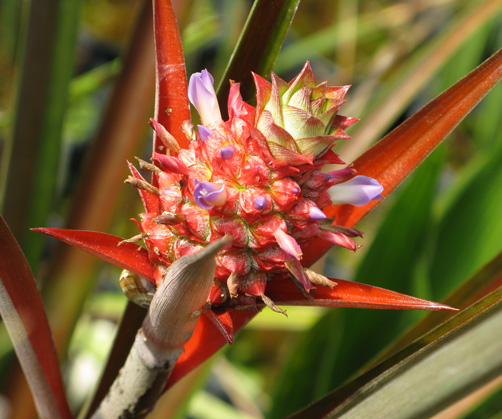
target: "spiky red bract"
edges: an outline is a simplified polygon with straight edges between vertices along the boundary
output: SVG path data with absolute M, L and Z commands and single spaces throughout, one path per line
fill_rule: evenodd
M 267 288 L 267 295 L 279 304 L 307 306 L 338 307 L 346 307 L 380 309 L 413 310 L 417 310 L 454 311 L 455 309 L 446 305 L 421 299 L 378 287 L 340 279 L 332 279 L 337 285 L 332 288 L 326 287 L 318 287 L 310 292 L 313 298 L 308 298 L 295 287 L 287 281 L 283 280 L 271 281 Z
M 127 269 L 153 282 L 154 274 L 153 266 L 145 249 L 133 243 L 125 243 L 122 238 L 104 233 L 81 230 L 74 230 L 50 228 L 33 228 L 32 230 L 55 238 L 68 244 L 79 248 L 106 261 L 124 269 Z

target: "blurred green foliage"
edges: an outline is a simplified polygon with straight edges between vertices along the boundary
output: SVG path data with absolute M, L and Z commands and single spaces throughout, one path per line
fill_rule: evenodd
M 91 0 L 62 2 L 53 42 L 54 54 L 43 87 L 51 89 L 33 112 L 43 112 L 36 138 L 29 138 L 15 161 L 30 159 L 30 172 L 12 171 L 11 150 L 15 148 L 16 128 L 32 121 L 22 104 L 24 54 L 29 24 L 28 1 L 6 0 L 0 2 L 0 142 L 3 206 L 4 214 L 12 202 L 5 196 L 9 180 L 25 198 L 30 185 L 37 185 L 26 203 L 31 215 L 21 220 L 22 246 L 38 276 L 52 245 L 25 230 L 36 225 L 64 225 L 86 159 L 99 126 L 107 122 L 99 119 L 121 67 L 121 58 L 142 2 L 138 1 Z M 340 273 L 346 278 L 430 299 L 441 300 L 502 250 L 502 118 L 502 85 L 494 89 L 475 110 L 381 208 L 362 223 L 361 229 L 366 232 L 359 255 L 349 255 L 343 250 L 333 250 L 324 271 Z M 448 30 L 472 14 L 472 2 L 465 0 L 389 1 L 361 0 L 350 2 L 327 0 L 302 0 L 274 70 L 288 81 L 308 58 L 319 80 L 327 79 L 330 84 L 353 84 L 346 106 L 352 115 L 369 119 L 378 112 L 378 119 L 389 118 L 382 129 L 386 132 L 482 62 L 502 44 L 501 9 L 469 23 L 474 26 L 463 44 L 437 55 L 427 78 L 418 81 L 412 76 L 437 48 L 451 41 Z M 413 312 L 294 308 L 288 320 L 275 313 L 264 313 L 244 330 L 211 375 L 208 388 L 197 393 L 181 415 L 195 418 L 258 417 L 282 418 L 328 393 L 351 377 L 421 316 Z M 195 0 L 178 3 L 188 74 L 207 67 L 217 80 L 224 72 L 251 7 L 250 0 Z M 104 358 L 105 351 L 90 342 L 104 319 L 117 322 L 122 311 L 115 270 L 101 267 L 95 274 L 100 278 L 94 294 L 89 295 L 66 364 L 73 380 L 80 381 L 71 364 L 78 356 L 103 350 L 97 358 Z M 140 210 L 137 198 L 130 191 L 122 193 L 120 216 L 112 222 L 114 231 L 134 231 L 126 221 Z M 488 417 L 501 411 L 499 388 L 465 418 Z M 6 365 L 11 361 L 6 335 L 2 329 L 0 356 L 3 386 L 11 379 Z M 358 126 L 351 131 L 355 157 L 368 145 L 359 146 Z M 397 97 L 407 95 L 407 87 L 414 92 L 394 109 Z M 144 138 L 138 149 L 149 150 L 151 138 Z M 77 407 L 83 402 L 81 393 L 71 398 Z M 495 2 L 481 1 L 477 10 Z M 373 141 L 383 134 L 376 131 Z

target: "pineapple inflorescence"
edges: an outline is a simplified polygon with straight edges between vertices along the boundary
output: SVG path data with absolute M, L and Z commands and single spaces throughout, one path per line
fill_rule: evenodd
M 353 251 L 359 247 L 352 238 L 361 235 L 357 230 L 338 225 L 324 214 L 323 207 L 341 204 L 364 205 L 370 200 L 379 198 L 383 188 L 375 179 L 355 175 L 355 170 L 349 167 L 326 173 L 321 170 L 326 164 L 344 164 L 332 150 L 335 140 L 349 138 L 344 130 L 357 120 L 337 114 L 349 86 L 336 87 L 317 82 L 308 62 L 300 74 L 288 83 L 273 74 L 270 83 L 254 73 L 257 92 L 257 106 L 253 107 L 242 100 L 237 82 L 231 85 L 228 102 L 229 120 L 222 120 L 211 76 L 206 70 L 191 76 L 188 96 L 200 115 L 201 123 L 196 129 L 189 120 L 182 127 L 189 141 L 189 148 L 182 148 L 170 133 L 155 120 L 150 121 L 165 148 L 154 151 L 151 164 L 140 160 L 140 168 L 153 172 L 152 184 L 148 183 L 130 163 L 132 176 L 127 180 L 139 189 L 146 211 L 140 215 L 139 228 L 151 260 L 155 267 L 155 280 L 158 286 L 172 262 L 184 256 L 198 252 L 206 245 L 226 235 L 233 237 L 233 244 L 217 255 L 215 281 L 208 302 L 214 307 L 254 306 L 258 298 L 274 310 L 281 311 L 266 295 L 266 283 L 274 278 L 288 276 L 307 294 L 314 284 L 331 286 L 330 281 L 301 267 L 302 245 L 316 236 Z

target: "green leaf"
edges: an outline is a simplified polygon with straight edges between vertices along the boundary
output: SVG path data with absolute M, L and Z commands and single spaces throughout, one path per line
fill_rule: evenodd
M 498 332 L 502 323 L 502 289 L 498 289 L 483 299 L 424 336 L 388 360 L 337 390 L 315 404 L 293 416 L 294 419 L 317 417 L 374 417 L 377 411 L 379 417 L 392 418 L 415 417 L 430 417 L 462 398 L 473 390 L 489 382 L 498 376 L 502 368 L 502 342 Z
M 479 105 L 474 114 L 474 119 L 469 126 L 472 132 L 472 139 L 482 149 L 489 153 L 500 144 L 502 144 L 502 131 L 500 128 L 500 119 L 493 116 L 493 109 L 502 109 L 502 84 L 500 84 L 494 88 Z
M 4 167 L 9 169 L 2 172 L 5 189 L 2 197 L 2 207 L 7 221 L 25 249 L 27 259 L 33 267 L 37 263 L 45 241 L 41 238 L 30 239 L 30 246 L 26 246 L 29 225 L 41 225 L 45 223 L 54 203 L 56 194 L 63 119 L 67 108 L 67 92 L 74 67 L 77 32 L 81 0 L 62 2 L 32 2 L 31 7 L 23 69 L 19 89 L 15 123 L 12 142 L 4 156 Z M 23 188 L 19 187 L 20 179 L 23 179 Z
M 502 412 L 502 389 L 499 382 L 498 388 L 491 394 L 481 403 L 466 415 L 462 418 L 467 419 L 490 418 L 494 419 L 498 416 L 500 416 L 500 412 Z
M 476 172 L 447 209 L 440 220 L 435 245 L 429 250 L 432 256 L 430 268 L 430 276 L 435 298 L 441 297 L 448 293 L 465 278 L 471 275 L 478 269 L 502 250 L 502 195 L 499 188 L 502 183 L 502 168 L 500 164 L 502 157 L 502 145 L 496 150 L 492 150 L 492 154 L 480 170 Z
M 466 281 L 444 300 L 443 303 L 457 308 L 462 309 L 467 307 L 485 296 L 494 289 L 501 285 L 502 279 L 499 272 L 502 272 L 502 253 L 499 253 L 496 257 L 487 264 Z M 395 340 L 381 352 L 379 353 L 377 357 L 371 360 L 370 366 L 374 366 L 393 355 L 438 325 L 444 322 L 454 316 L 455 312 L 430 312 L 405 333 Z M 367 366 L 363 370 L 371 368 Z
M 245 101 L 254 97 L 254 83 L 251 75 L 252 71 L 264 77 L 268 77 L 278 55 L 299 4 L 300 0 L 279 0 L 275 1 L 257 0 L 254 4 L 234 52 L 218 87 L 218 97 L 221 110 L 225 112 L 229 89 L 229 79 L 241 83 L 241 93 Z

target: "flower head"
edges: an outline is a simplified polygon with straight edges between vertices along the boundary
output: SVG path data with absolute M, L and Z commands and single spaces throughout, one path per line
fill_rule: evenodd
M 383 188 L 373 179 L 361 176 L 346 180 L 356 173 L 351 167 L 324 174 L 321 170 L 325 164 L 343 163 L 331 149 L 337 139 L 349 138 L 344 129 L 356 119 L 339 116 L 338 112 L 349 86 L 333 87 L 317 82 L 307 62 L 301 73 L 288 84 L 273 74 L 271 84 L 255 74 L 257 90 L 257 108 L 242 101 L 237 82 L 231 86 L 228 103 L 230 119 L 222 121 L 213 86 L 213 79 L 206 70 L 190 77 L 189 98 L 199 113 L 203 125 L 197 127 L 198 136 L 185 129 L 190 140 L 188 148 L 181 148 L 176 157 L 154 154 L 153 159 L 157 164 L 153 168 L 158 186 L 152 189 L 135 179 L 134 185 L 143 185 L 140 193 L 156 200 L 141 217 L 142 236 L 156 268 L 155 280 L 160 283 L 167 267 L 184 255 L 194 253 L 228 233 L 233 237 L 232 245 L 218 253 L 215 289 L 210 295 L 210 302 L 216 306 L 252 305 L 258 297 L 276 311 L 280 311 L 266 295 L 266 286 L 271 279 L 290 277 L 306 294 L 312 290 L 312 275 L 308 275 L 300 263 L 303 254 L 302 245 L 316 237 L 354 251 L 359 247 L 352 238 L 361 234 L 357 230 L 331 225 L 323 211 L 324 207 L 345 203 L 360 205 L 378 197 Z M 171 216 L 167 218 L 163 214 L 180 214 L 178 218 Z M 145 162 L 143 168 L 151 167 Z

